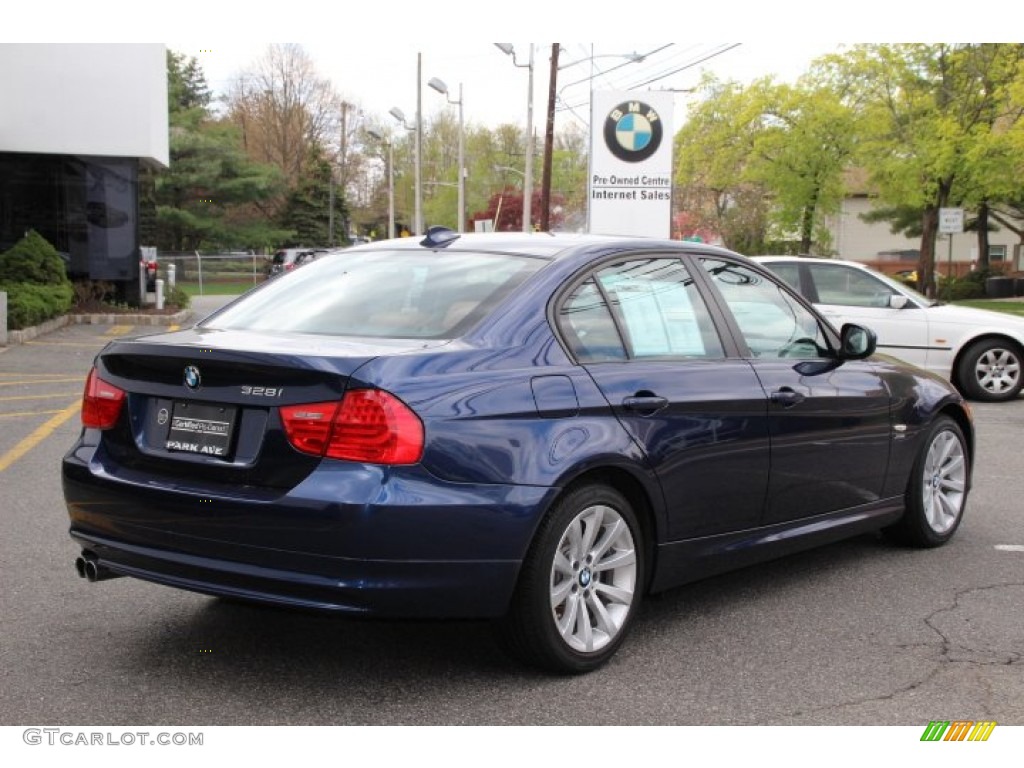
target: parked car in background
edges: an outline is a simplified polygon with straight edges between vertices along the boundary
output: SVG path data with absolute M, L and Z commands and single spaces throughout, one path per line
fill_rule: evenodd
M 268 278 L 277 276 L 284 273 L 289 272 L 298 267 L 315 260 L 329 251 L 325 248 L 290 248 L 279 250 L 275 252 L 267 266 L 266 273 Z
M 904 269 L 896 271 L 891 275 L 912 288 L 917 288 L 918 276 L 916 268 L 911 269 Z M 944 273 L 940 270 L 936 269 L 934 272 L 934 278 L 937 282 L 945 278 Z
M 822 314 L 837 325 L 848 322 L 864 325 L 877 333 L 879 350 L 937 373 L 949 380 L 968 397 L 980 401 L 998 402 L 1016 399 L 1021 391 L 1024 360 L 1024 320 L 1007 314 L 946 304 L 928 298 L 898 280 L 890 278 L 858 262 L 804 257 L 760 256 L 755 259 L 773 271 L 821 310 Z
M 63 486 L 80 575 L 92 581 L 126 575 L 196 592 L 358 616 L 493 618 L 500 644 L 529 663 L 558 672 L 586 672 L 609 660 L 624 640 L 646 593 L 880 528 L 913 547 L 934 547 L 949 541 L 961 522 L 970 485 L 975 440 L 969 409 L 948 381 L 898 361 L 873 357 L 874 335 L 853 324 L 836 331 L 778 277 L 738 254 L 703 244 L 628 238 L 527 233 L 468 234 L 431 230 L 427 236 L 362 245 L 262 284 L 190 329 L 110 342 L 98 355 L 84 391 L 81 434 L 63 460 Z

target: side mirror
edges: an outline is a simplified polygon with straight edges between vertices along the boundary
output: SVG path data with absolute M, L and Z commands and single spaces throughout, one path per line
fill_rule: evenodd
M 871 330 L 855 324 L 847 324 L 842 325 L 840 358 L 850 360 L 859 360 L 870 356 L 876 351 L 877 341 L 876 334 Z
M 895 309 L 903 309 L 909 303 L 909 299 L 905 296 L 901 294 L 891 294 L 889 301 L 889 307 Z

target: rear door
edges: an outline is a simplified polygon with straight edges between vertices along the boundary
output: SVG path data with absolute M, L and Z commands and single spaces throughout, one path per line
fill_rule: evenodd
M 766 395 L 752 369 L 744 360 L 726 355 L 726 348 L 688 268 L 678 257 L 646 256 L 607 263 L 577 281 L 557 309 L 559 325 L 571 351 L 598 384 L 619 421 L 642 448 L 661 482 L 669 515 L 667 536 L 676 540 L 755 526 L 761 517 L 768 484 L 769 461 Z

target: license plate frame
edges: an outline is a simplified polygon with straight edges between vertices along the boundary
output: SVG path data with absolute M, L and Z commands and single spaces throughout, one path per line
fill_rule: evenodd
M 174 401 L 167 436 L 165 442 L 165 449 L 170 452 L 225 458 L 229 457 L 237 420 L 238 407 L 186 401 Z

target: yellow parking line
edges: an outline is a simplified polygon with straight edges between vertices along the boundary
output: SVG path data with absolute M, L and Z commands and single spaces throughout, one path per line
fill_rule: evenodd
M 110 329 L 105 332 L 104 336 L 120 336 L 128 334 L 133 329 L 134 325 L 113 325 Z
M 63 398 L 75 393 L 69 392 L 62 392 L 64 393 L 17 396 L 0 397 L 0 402 L 14 401 L 17 400 L 33 400 L 55 398 Z
M 27 376 L 32 378 L 55 377 L 62 377 L 68 375 L 65 373 L 23 373 L 0 372 L 0 377 L 4 378 L 17 377 L 23 377 Z
M 24 343 L 27 345 L 52 346 L 63 346 L 86 347 L 90 347 L 94 348 L 102 344 L 106 344 L 108 340 L 103 337 L 98 337 L 95 343 L 70 342 L 47 342 L 31 341 Z
M 31 416 L 48 415 L 63 412 L 60 410 L 46 410 L 42 411 L 18 412 L 0 414 L 0 419 L 9 418 L 27 417 Z
M 63 410 L 53 416 L 0 458 L 0 472 L 4 471 L 46 438 L 70 418 L 77 414 L 80 408 L 80 400 L 76 400 Z
M 60 383 L 84 381 L 84 377 L 76 377 L 72 378 L 48 379 L 34 379 L 11 381 L 0 381 L 0 387 L 5 386 L 16 386 L 34 384 Z

